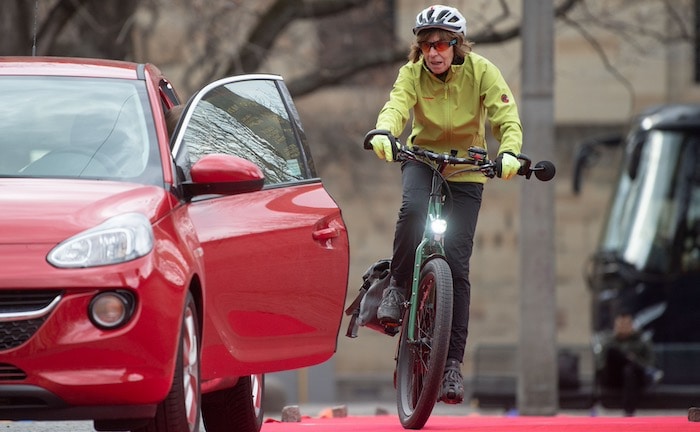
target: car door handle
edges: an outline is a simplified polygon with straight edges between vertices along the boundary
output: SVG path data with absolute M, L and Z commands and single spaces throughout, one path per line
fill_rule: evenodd
M 327 240 L 338 237 L 340 233 L 338 229 L 331 227 L 326 228 L 317 230 L 312 233 L 312 238 L 317 241 L 322 241 Z

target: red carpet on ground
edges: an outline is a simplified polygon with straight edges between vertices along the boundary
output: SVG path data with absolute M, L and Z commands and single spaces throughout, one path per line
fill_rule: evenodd
M 482 416 L 475 415 L 471 416 L 432 416 L 422 430 L 428 432 L 459 431 L 510 432 L 654 432 L 662 431 L 677 432 L 700 432 L 700 423 L 691 422 L 685 417 L 591 417 L 579 416 L 529 417 L 525 416 L 517 417 Z M 264 423 L 261 432 L 383 432 L 404 430 L 396 416 L 387 415 L 385 416 L 371 416 L 336 418 L 317 418 L 303 417 L 301 422 L 287 423 L 271 420 Z

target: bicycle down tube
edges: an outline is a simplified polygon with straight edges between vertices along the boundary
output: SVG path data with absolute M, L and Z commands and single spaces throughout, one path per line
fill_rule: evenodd
M 415 329 L 415 323 L 417 312 L 419 284 L 420 280 L 421 268 L 427 257 L 435 255 L 445 256 L 443 241 L 443 237 L 444 233 L 436 234 L 432 228 L 432 223 L 437 220 L 441 220 L 442 212 L 442 182 L 440 176 L 433 172 L 432 177 L 432 183 L 425 228 L 423 238 L 416 250 L 412 280 L 412 286 L 410 300 L 410 312 L 408 315 L 408 340 L 412 342 L 416 340 Z M 444 165 L 442 162 L 437 169 L 440 173 Z

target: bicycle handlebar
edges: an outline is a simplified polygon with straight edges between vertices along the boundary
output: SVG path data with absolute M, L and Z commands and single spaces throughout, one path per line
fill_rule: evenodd
M 374 129 L 365 134 L 363 147 L 368 150 L 372 149 L 371 139 L 375 136 L 380 135 L 386 136 L 391 143 L 393 154 L 398 156 L 398 160 L 411 159 L 423 157 L 438 163 L 438 166 L 443 167 L 449 165 L 473 165 L 475 171 L 480 171 L 489 178 L 495 178 L 497 163 L 488 159 L 487 151 L 480 147 L 469 147 L 467 158 L 456 157 L 457 151 L 453 149 L 450 154 L 438 153 L 417 147 L 410 148 L 409 146 L 403 145 L 388 130 Z M 521 153 L 515 157 L 522 162 L 517 174 L 529 179 L 533 173 L 541 181 L 550 181 L 555 175 L 556 170 L 553 163 L 549 161 L 541 161 L 531 168 L 532 160 L 526 155 Z

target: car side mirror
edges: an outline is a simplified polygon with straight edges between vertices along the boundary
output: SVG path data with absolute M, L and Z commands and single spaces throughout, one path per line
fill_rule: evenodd
M 578 195 L 581 192 L 584 173 L 585 170 L 596 163 L 601 156 L 601 148 L 611 148 L 620 146 L 623 141 L 623 136 L 619 134 L 613 134 L 609 135 L 589 138 L 580 143 L 577 147 L 575 152 L 573 166 L 573 180 L 572 187 L 574 194 Z
M 210 154 L 202 157 L 192 166 L 190 173 L 192 182 L 183 182 L 182 187 L 185 198 L 188 200 L 195 196 L 208 194 L 231 195 L 261 190 L 264 184 L 264 175 L 261 169 L 252 162 L 236 156 L 221 154 Z

